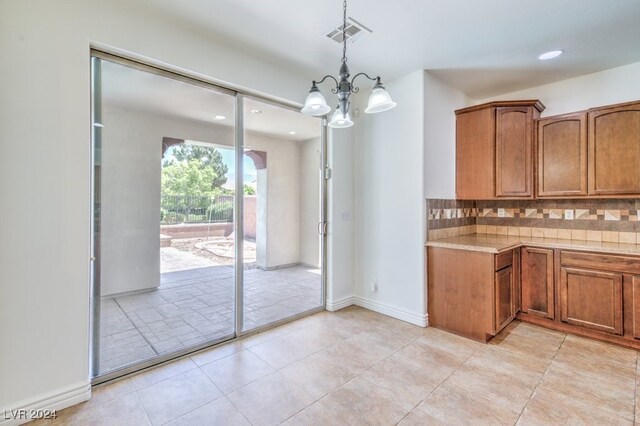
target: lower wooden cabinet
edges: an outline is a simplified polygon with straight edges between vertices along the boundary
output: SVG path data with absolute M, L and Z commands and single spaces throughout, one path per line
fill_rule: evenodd
M 524 247 L 521 250 L 521 277 L 522 299 L 522 312 L 528 314 L 537 315 L 545 318 L 554 319 L 555 315 L 554 290 L 554 251 L 551 249 Z
M 640 349 L 640 257 L 565 250 L 554 250 L 522 247 L 522 271 L 523 315 L 518 316 L 522 320 L 554 329 Z M 543 265 L 552 263 L 553 274 L 548 270 L 546 276 L 546 298 L 534 296 L 542 292 L 542 281 Z M 549 306 L 554 299 L 548 293 L 555 294 L 555 318 L 545 315 L 540 311 L 553 312 Z M 537 285 L 537 291 L 529 291 Z M 534 313 L 534 315 L 527 315 L 523 312 Z
M 427 247 L 427 265 L 428 309 L 430 325 L 476 340 L 485 342 L 500 331 L 515 318 L 519 304 L 519 249 L 511 250 L 494 255 L 490 253 L 442 248 Z
M 495 319 L 496 331 L 500 330 L 513 320 L 515 314 L 514 299 L 514 275 L 513 266 L 508 266 L 496 272 L 494 281 L 495 285 Z
M 561 321 L 574 325 L 618 335 L 623 335 L 623 274 L 615 272 L 606 272 L 580 268 L 561 267 L 560 278 L 560 297 Z
M 428 312 L 430 325 L 467 337 L 485 342 L 498 333 L 517 316 L 520 320 L 553 329 L 640 349 L 640 256 L 614 255 L 537 247 L 522 247 L 496 254 L 481 252 L 434 247 L 427 247 Z

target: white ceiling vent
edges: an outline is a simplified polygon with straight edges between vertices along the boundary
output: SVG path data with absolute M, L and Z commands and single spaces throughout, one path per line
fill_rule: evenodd
M 373 32 L 371 30 L 351 17 L 348 17 L 346 24 L 345 37 L 349 43 L 352 43 L 362 36 L 366 34 L 370 34 Z M 342 34 L 343 30 L 343 25 L 341 24 L 334 28 L 326 34 L 326 37 L 338 43 L 343 43 L 343 38 Z

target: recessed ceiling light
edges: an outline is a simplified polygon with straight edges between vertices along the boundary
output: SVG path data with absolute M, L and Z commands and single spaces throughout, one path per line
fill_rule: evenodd
M 252 108 L 251 113 L 256 114 L 261 114 L 264 112 L 261 110 L 257 109 L 253 109 Z
M 552 50 L 554 51 L 549 51 L 542 54 L 537 58 L 540 60 L 548 60 L 556 58 L 563 54 L 565 52 L 562 50 Z
M 290 130 L 289 135 L 294 135 L 297 133 L 295 131 L 291 131 Z
M 226 118 L 226 116 L 220 115 L 216 115 L 215 118 L 215 120 L 225 120 Z

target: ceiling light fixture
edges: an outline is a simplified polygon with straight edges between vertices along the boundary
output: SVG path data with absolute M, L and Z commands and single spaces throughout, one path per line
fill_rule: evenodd
M 540 60 L 548 60 L 556 58 L 563 54 L 565 52 L 562 50 L 552 50 L 554 51 L 549 51 L 542 54 L 537 58 Z
M 374 113 L 386 111 L 393 108 L 397 105 L 386 91 L 381 82 L 381 76 L 373 78 L 362 72 L 357 74 L 349 81 L 350 73 L 347 64 L 346 50 L 347 4 L 347 0 L 343 1 L 343 14 L 342 37 L 343 47 L 342 64 L 338 73 L 339 80 L 330 75 L 326 75 L 319 81 L 312 81 L 312 85 L 304 105 L 301 111 L 303 114 L 313 116 L 322 116 L 328 114 L 331 110 L 324 97 L 316 85 L 322 83 L 328 78 L 333 79 L 337 86 L 331 90 L 332 93 L 337 94 L 339 103 L 328 125 L 333 128 L 345 128 L 354 125 L 349 115 L 350 103 L 349 98 L 352 93 L 357 93 L 360 89 L 354 86 L 355 79 L 360 76 L 364 76 L 369 79 L 376 82 L 371 93 L 365 113 Z
M 295 131 L 291 131 L 290 130 L 289 135 L 294 135 L 297 133 Z
M 251 113 L 254 114 L 262 114 L 263 112 L 262 110 L 256 109 L 251 109 Z
M 215 120 L 225 120 L 226 118 L 226 116 L 221 115 L 217 115 L 213 118 L 215 118 Z

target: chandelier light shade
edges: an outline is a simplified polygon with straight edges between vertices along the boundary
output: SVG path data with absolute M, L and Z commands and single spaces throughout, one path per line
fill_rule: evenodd
M 391 98 L 389 94 L 382 85 L 378 83 L 375 85 L 369 98 L 368 105 L 366 109 L 365 108 L 365 113 L 376 113 L 385 111 L 389 110 L 393 108 L 397 105 Z
M 337 107 L 333 114 L 328 126 L 334 128 L 345 128 L 350 127 L 354 124 L 350 117 L 349 113 L 343 114 L 339 107 Z
M 339 71 L 338 78 L 328 75 L 324 76 L 320 81 L 313 81 L 304 106 L 301 111 L 304 115 L 317 116 L 323 116 L 329 113 L 331 109 L 317 86 L 327 79 L 332 79 L 336 85 L 331 91 L 338 96 L 338 105 L 328 125 L 333 128 L 344 128 L 354 125 L 349 115 L 350 105 L 350 95 L 359 91 L 358 87 L 354 86 L 354 82 L 360 75 L 375 82 L 365 113 L 378 113 L 394 108 L 397 104 L 393 101 L 381 82 L 381 76 L 373 78 L 362 72 L 357 74 L 349 81 L 350 73 L 347 63 L 346 51 L 347 1 L 343 1 L 343 14 L 342 37 L 343 47 L 342 64 Z
M 324 97 L 317 87 L 315 81 L 308 95 L 303 108 L 301 111 L 303 114 L 313 116 L 321 116 L 326 114 L 330 112 L 331 110 Z

